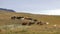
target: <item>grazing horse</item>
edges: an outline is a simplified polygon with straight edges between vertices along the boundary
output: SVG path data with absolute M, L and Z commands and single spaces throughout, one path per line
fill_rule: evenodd
M 56 27 L 58 25 L 54 24 L 53 27 Z
M 22 25 L 29 25 L 29 26 L 36 23 L 32 22 L 23 22 Z
M 48 25 L 50 23 L 48 22 L 44 23 Z
M 32 20 L 32 18 L 26 18 L 24 19 L 31 20 Z
M 36 22 L 37 20 L 36 19 L 32 20 Z
M 14 16 L 12 17 L 11 18 L 11 19 L 15 19 L 17 17 Z
M 40 21 L 41 22 L 37 22 L 37 24 L 42 25 L 44 24 Z
M 27 25 L 27 22 L 23 22 L 22 25 Z
M 34 22 L 29 22 L 28 25 L 36 24 Z
M 16 19 L 20 19 L 25 17 L 16 17 Z

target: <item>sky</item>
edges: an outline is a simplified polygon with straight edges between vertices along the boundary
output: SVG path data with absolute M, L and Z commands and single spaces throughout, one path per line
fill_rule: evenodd
M 42 14 L 55 15 L 60 15 L 60 0 L 0 0 L 0 8 L 4 8 L 16 10 L 14 11 L 19 12 L 24 12 L 37 14 Z

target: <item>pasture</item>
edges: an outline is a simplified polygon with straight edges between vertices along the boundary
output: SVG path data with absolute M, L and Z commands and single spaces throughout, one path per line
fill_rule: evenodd
M 0 34 L 60 34 L 60 16 L 55 16 L 49 15 L 45 15 L 33 14 L 23 13 L 19 13 L 9 12 L 1 11 L 0 14 Z M 26 20 L 14 19 L 16 20 L 11 19 L 12 16 L 20 16 L 34 18 L 32 19 L 37 19 L 39 21 L 45 22 L 49 22 L 49 24 L 47 25 L 38 25 L 34 24 L 29 26 L 27 25 L 21 25 L 22 22 L 29 22 Z M 56 24 L 56 25 L 55 26 L 55 24 Z

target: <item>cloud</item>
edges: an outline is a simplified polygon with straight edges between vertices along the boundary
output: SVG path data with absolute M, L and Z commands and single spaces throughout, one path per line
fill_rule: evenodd
M 57 10 L 49 10 L 45 13 L 43 14 L 52 15 L 60 15 L 60 9 L 55 9 Z
M 45 10 L 41 11 L 41 14 L 40 11 L 35 13 L 35 14 L 39 14 L 50 15 L 60 15 L 60 9 L 57 9 L 53 10 Z
M 38 14 L 50 15 L 60 15 L 60 9 L 55 9 L 57 10 L 50 10 L 38 11 L 16 11 L 18 12 L 27 13 Z

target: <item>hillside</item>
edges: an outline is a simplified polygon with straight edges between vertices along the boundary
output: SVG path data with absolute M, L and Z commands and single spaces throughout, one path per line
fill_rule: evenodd
M 52 23 L 50 24 L 54 23 L 55 24 L 60 24 L 60 16 L 54 16 L 44 15 L 40 15 L 32 14 L 24 13 L 20 13 L 10 12 L 0 11 L 0 23 L 1 25 L 5 23 L 5 24 L 9 24 L 11 21 L 11 23 L 16 22 L 17 23 L 19 22 L 11 20 L 11 17 L 14 16 L 19 16 L 30 17 L 34 19 L 38 19 L 36 20 L 41 21 Z M 13 21 L 13 22 L 12 22 L 12 21 Z
M 0 34 L 5 34 L 6 33 L 7 34 L 8 33 L 8 34 L 16 34 L 17 33 L 17 34 L 40 34 L 41 33 L 41 34 L 49 34 L 50 33 L 50 34 L 55 34 L 56 33 L 56 34 L 59 33 L 59 31 L 60 29 L 57 27 L 57 29 L 55 29 L 54 27 L 51 27 L 52 25 L 57 24 L 57 25 L 60 25 L 60 16 L 53 16 L 51 15 L 49 16 L 49 15 L 38 15 L 38 14 L 29 14 L 29 13 L 15 13 L 15 12 L 6 12 L 6 11 L 0 11 L 0 26 L 5 26 L 5 27 L 3 27 L 4 28 L 0 27 L 0 30 L 1 30 L 1 28 L 2 28 L 2 32 L 0 31 Z M 16 20 L 13 20 L 11 19 L 12 16 L 23 16 L 23 17 L 30 17 L 30 18 L 37 19 L 38 21 L 49 22 L 49 25 L 47 26 L 47 25 L 40 26 L 40 25 L 32 25 L 32 26 L 21 26 L 21 25 L 19 25 L 22 21 L 16 19 Z M 12 26 L 13 24 L 19 24 L 15 26 L 14 27 Z M 12 28 L 13 27 L 14 29 L 11 30 L 10 28 Z M 5 26 L 5 25 L 8 25 L 8 26 Z M 9 25 L 11 25 L 10 27 Z M 4 29 L 6 30 L 4 31 Z M 48 28 L 46 29 L 46 28 Z M 25 21 L 25 20 L 24 20 Z M 19 26 L 18 26 L 19 25 Z M 8 26 L 9 26 L 9 27 Z M 17 28 L 17 29 L 16 28 Z M 4 32 L 4 33 L 3 33 Z M 48 32 L 48 33 L 47 33 Z

